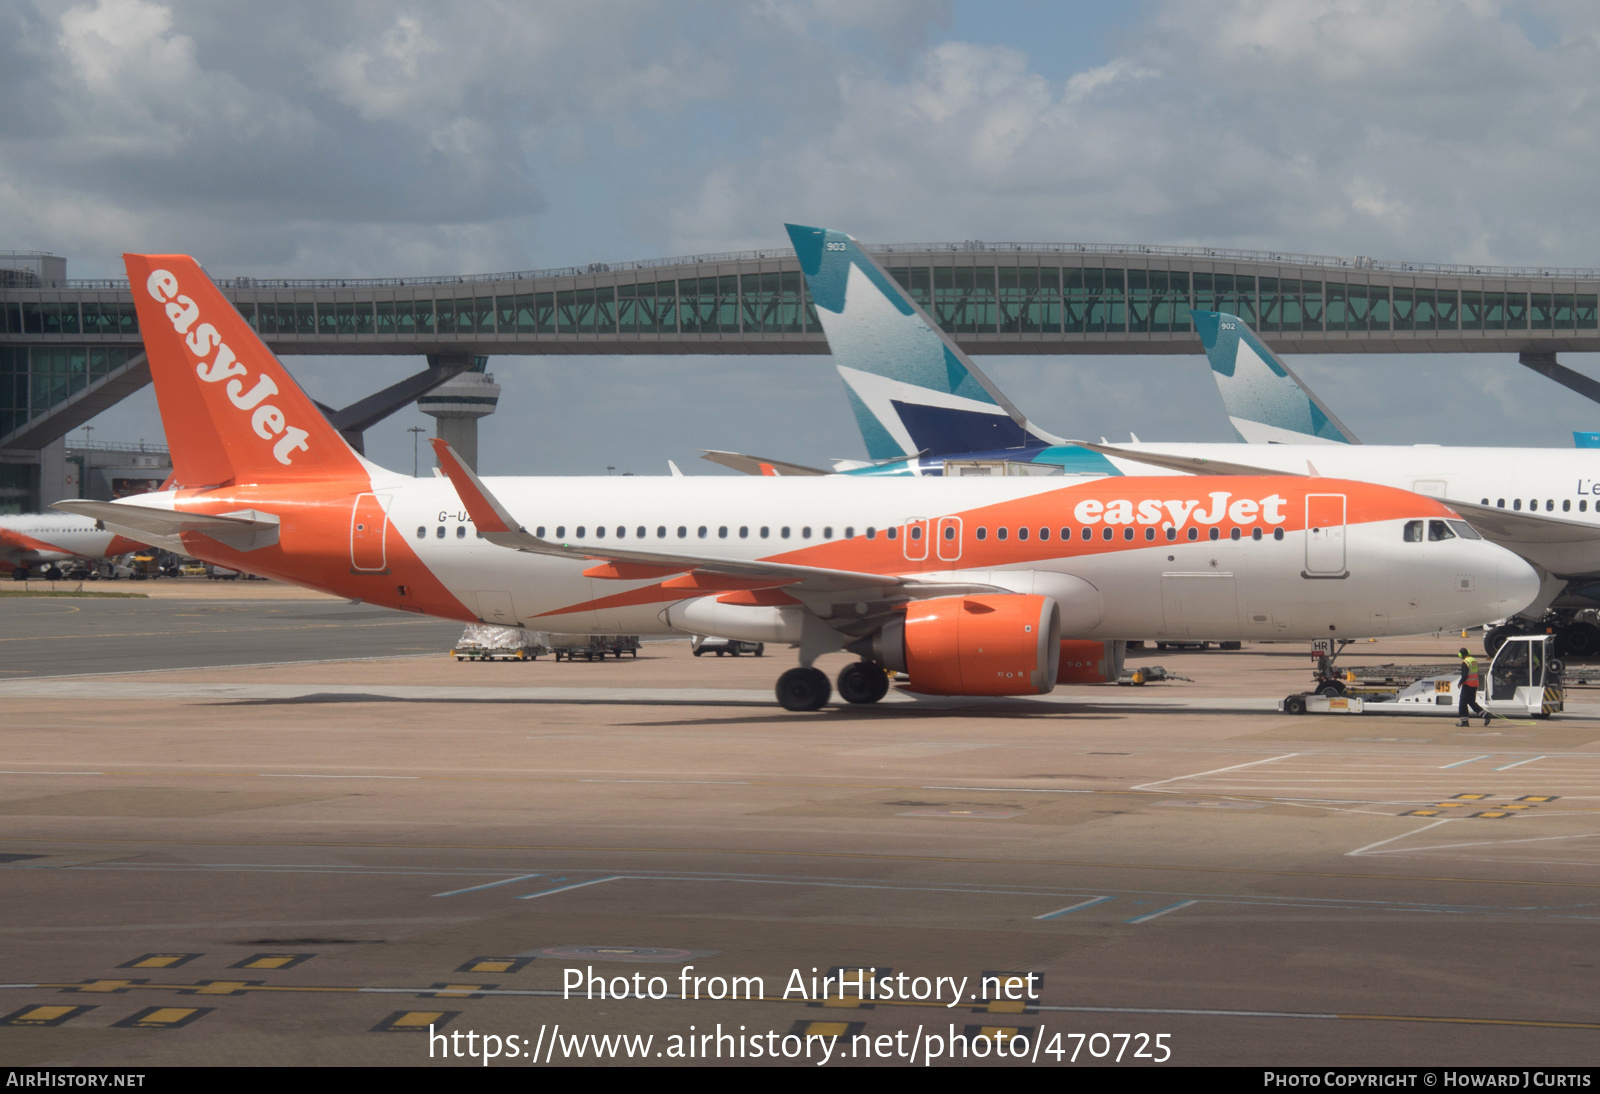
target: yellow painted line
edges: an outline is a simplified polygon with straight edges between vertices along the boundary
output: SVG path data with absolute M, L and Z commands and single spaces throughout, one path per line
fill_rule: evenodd
M 1600 882 L 1568 882 L 1379 874 L 1350 872 L 1277 870 L 1202 866 L 1062 860 L 1000 859 L 969 857 L 705 847 L 675 847 L 576 845 L 381 843 L 358 841 L 261 841 L 177 839 L 96 839 L 28 836 L 11 840 L 15 843 L 56 843 L 99 846 L 117 845 L 138 846 L 321 848 L 367 848 L 387 850 L 492 851 L 546 853 L 570 852 L 586 854 L 611 853 L 740 856 L 778 858 L 958 864 L 992 866 L 1028 866 L 1086 869 L 1142 870 L 1243 876 L 1359 879 L 1414 884 L 1420 882 L 1503 886 L 1600 889 Z

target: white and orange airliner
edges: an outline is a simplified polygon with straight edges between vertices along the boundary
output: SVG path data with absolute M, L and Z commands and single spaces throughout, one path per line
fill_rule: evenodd
M 98 521 L 61 513 L 0 516 L 0 573 L 8 572 L 19 581 L 36 571 L 43 577 L 52 579 L 60 576 L 62 563 L 78 559 L 98 559 L 142 549 L 145 545 L 99 527 Z
M 101 520 L 108 528 L 212 562 L 373 604 L 453 619 L 567 632 L 713 634 L 797 646 L 800 664 L 778 678 L 777 698 L 789 710 L 817 710 L 832 689 L 815 658 L 844 648 L 862 656 L 837 678 L 842 699 L 869 704 L 887 693 L 890 669 L 908 674 L 910 691 L 947 695 L 1046 694 L 1058 683 L 1114 680 L 1123 640 L 1151 635 L 1216 639 L 1382 636 L 1458 628 L 1515 612 L 1536 595 L 1539 581 L 1525 561 L 1479 537 L 1445 504 L 1393 488 L 1304 476 L 1051 478 L 479 478 L 436 440 L 444 478 L 414 479 L 379 468 L 352 451 L 191 257 L 127 254 L 128 268 L 174 465 L 174 488 L 115 502 L 61 502 L 58 507 Z M 1456 533 L 1420 541 L 1415 529 L 1435 522 Z

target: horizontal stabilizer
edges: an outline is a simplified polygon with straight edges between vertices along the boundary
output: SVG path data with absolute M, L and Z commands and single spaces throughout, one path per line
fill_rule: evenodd
M 160 539 L 180 541 L 175 549 L 182 550 L 181 537 L 184 533 L 199 533 L 238 551 L 250 551 L 278 543 L 279 521 L 276 516 L 250 509 L 220 515 L 192 513 L 173 509 L 162 509 L 126 502 L 107 502 L 84 500 L 68 500 L 55 503 L 53 508 L 97 520 L 110 530 L 144 542 Z
M 701 458 L 749 475 L 791 477 L 822 476 L 830 473 L 824 470 L 770 458 L 717 450 L 705 450 Z

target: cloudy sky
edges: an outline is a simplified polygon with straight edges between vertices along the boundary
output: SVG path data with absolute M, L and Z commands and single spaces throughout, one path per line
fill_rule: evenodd
M 1550 2 L 1313 0 L 1107 3 L 881 0 L 370 3 L 96 0 L 72 4 L 11 0 L 0 12 L 0 247 L 67 255 L 70 277 L 119 276 L 122 250 L 189 251 L 218 276 L 394 276 L 497 271 L 779 245 L 784 220 L 836 226 L 866 241 L 1018 240 L 1198 244 L 1456 262 L 1600 266 L 1600 5 Z M 499 412 L 483 424 L 481 465 L 491 473 L 661 472 L 668 457 L 688 466 L 701 447 L 737 448 L 807 462 L 863 453 L 827 357 L 517 358 L 490 363 L 504 390 Z M 1570 445 L 1569 430 L 1600 427 L 1600 411 L 1499 356 L 1328 357 L 1290 361 L 1367 442 Z M 1197 344 L 1193 358 L 987 358 L 980 361 L 1029 415 L 1058 434 L 1233 440 Z M 417 359 L 290 358 L 288 365 L 316 397 L 341 406 L 417 368 Z M 161 426 L 148 390 L 96 421 L 96 440 L 157 440 Z M 410 467 L 412 425 L 432 422 L 410 410 L 368 433 L 369 454 L 392 467 Z M 1600 360 L 1576 355 L 1566 363 L 1596 375 Z

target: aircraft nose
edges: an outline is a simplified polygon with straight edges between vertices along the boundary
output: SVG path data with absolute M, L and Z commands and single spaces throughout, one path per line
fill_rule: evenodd
M 1541 582 L 1538 574 L 1527 561 L 1502 547 L 1496 566 L 1497 589 L 1504 616 L 1514 615 L 1532 603 L 1539 594 Z

